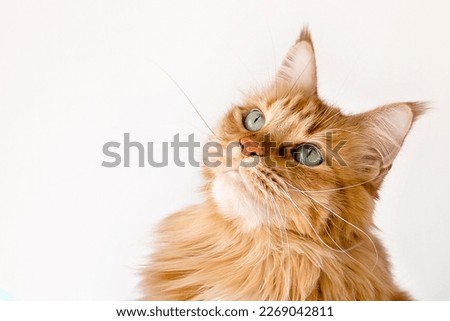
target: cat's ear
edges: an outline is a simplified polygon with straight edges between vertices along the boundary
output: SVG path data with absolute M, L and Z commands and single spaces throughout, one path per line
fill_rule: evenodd
M 377 160 L 379 170 L 387 170 L 391 167 L 392 163 L 399 152 L 405 138 L 417 117 L 425 112 L 426 108 L 425 103 L 411 102 L 405 102 L 386 105 L 356 116 L 361 127 L 361 131 L 365 136 L 364 140 L 371 151 Z
M 289 89 L 301 91 L 302 92 L 309 96 L 316 94 L 317 90 L 316 64 L 315 57 L 314 48 L 308 28 L 304 27 L 300 35 L 295 44 L 291 47 L 282 63 L 282 64 L 277 73 L 276 80 L 277 84 L 285 84 Z

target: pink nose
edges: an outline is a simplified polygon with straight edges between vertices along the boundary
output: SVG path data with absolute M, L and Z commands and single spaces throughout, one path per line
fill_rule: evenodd
M 241 153 L 245 156 L 251 156 L 255 155 L 259 156 L 263 156 L 263 148 L 259 146 L 260 145 L 247 137 L 245 137 L 240 139 L 241 149 L 242 147 Z

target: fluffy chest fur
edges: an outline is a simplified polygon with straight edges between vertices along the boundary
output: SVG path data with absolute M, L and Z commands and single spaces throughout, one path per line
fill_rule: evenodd
M 161 226 L 159 232 L 162 247 L 154 253 L 152 263 L 144 272 L 144 280 L 142 284 L 146 294 L 144 299 L 159 300 L 379 300 L 408 299 L 407 295 L 394 287 L 388 270 L 388 262 L 368 253 L 374 253 L 372 245 L 362 242 L 347 252 L 333 251 L 318 245 L 316 241 L 305 238 L 291 231 L 262 229 L 248 233 L 243 233 L 231 223 L 218 214 L 213 204 L 202 204 L 168 217 Z M 377 243 L 379 253 L 384 251 Z

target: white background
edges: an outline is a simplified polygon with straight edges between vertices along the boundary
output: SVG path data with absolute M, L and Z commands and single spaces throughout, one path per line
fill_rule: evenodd
M 450 213 L 448 199 L 450 172 L 449 132 L 450 110 L 450 53 L 448 8 L 445 1 L 376 1 L 371 6 L 358 1 L 57 1 L 1 1 L 0 5 L 0 298 L 31 299 L 133 299 L 137 297 L 137 273 L 151 246 L 151 228 L 165 215 L 199 200 L 196 190 L 200 182 L 200 169 L 191 167 L 178 168 L 172 165 L 166 168 L 138 167 L 135 161 L 130 168 L 105 168 L 100 165 L 106 158 L 102 153 L 102 145 L 109 141 L 123 142 L 123 133 L 129 132 L 132 139 L 143 143 L 153 141 L 158 150 L 178 132 L 183 139 L 192 132 L 202 141 L 209 132 L 182 94 L 158 66 L 164 69 L 179 83 L 209 124 L 213 125 L 227 108 L 241 97 L 241 91 L 266 83 L 274 74 L 276 67 L 304 24 L 309 23 L 316 47 L 320 96 L 348 112 L 360 112 L 389 102 L 423 100 L 431 101 L 432 109 L 416 123 L 384 186 L 376 212 L 380 233 L 391 255 L 397 280 L 419 300 L 450 299 Z

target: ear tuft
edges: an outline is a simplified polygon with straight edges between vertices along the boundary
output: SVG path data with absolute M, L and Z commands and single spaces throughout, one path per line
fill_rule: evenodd
M 429 106 L 429 103 L 423 102 L 409 102 L 407 103 L 411 109 L 413 113 L 413 122 L 420 116 L 424 114 L 429 109 L 428 104 Z
M 302 29 L 299 37 L 297 41 L 297 43 L 303 41 L 310 43 L 311 47 L 313 47 L 313 45 L 310 31 L 308 26 L 306 24 Z
M 301 92 L 307 96 L 315 95 L 317 91 L 317 86 L 316 65 L 314 49 L 309 30 L 306 26 L 301 32 L 299 37 L 294 45 L 291 47 L 282 63 L 277 74 L 276 81 L 276 85 L 281 84 L 285 86 L 290 90 Z
M 415 119 L 426 111 L 425 103 L 415 102 L 407 102 L 387 105 L 361 115 L 363 117 L 362 122 L 363 126 L 367 126 L 366 133 L 369 146 L 376 150 L 381 159 L 381 168 L 389 168 L 399 152 L 404 140 L 410 129 Z

